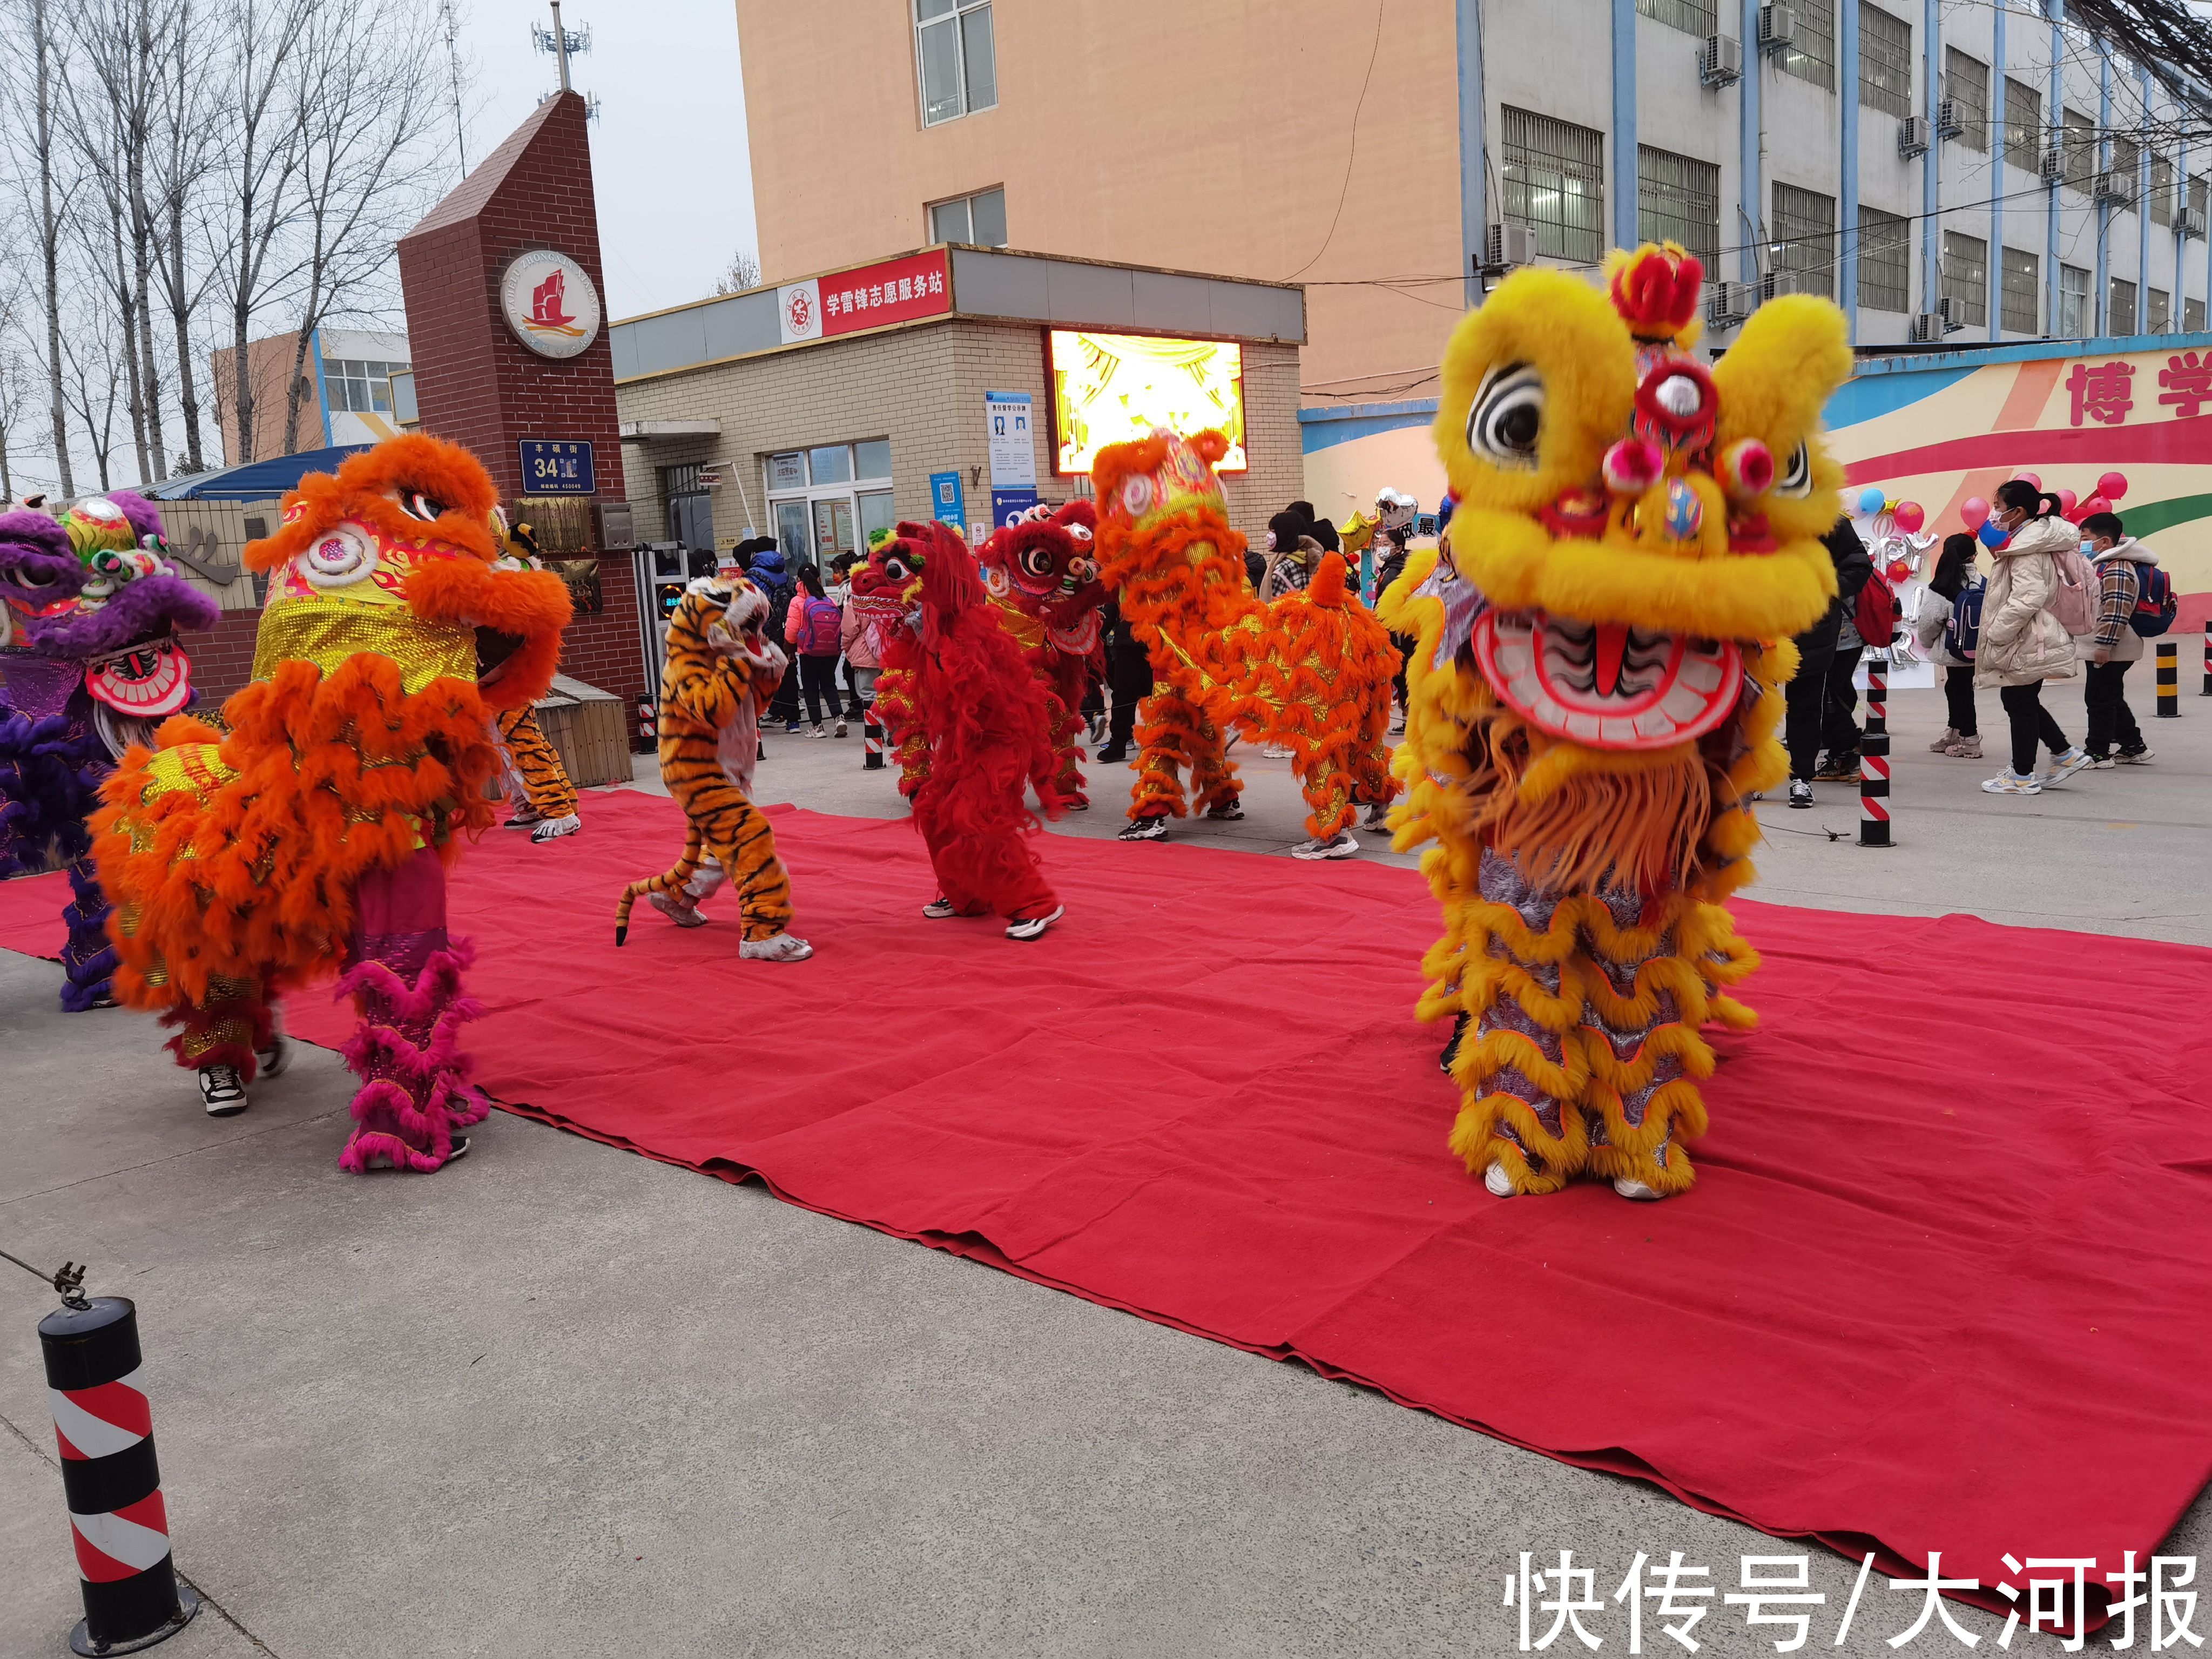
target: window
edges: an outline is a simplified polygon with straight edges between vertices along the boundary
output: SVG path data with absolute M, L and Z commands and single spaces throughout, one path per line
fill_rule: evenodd
M 1709 36 L 1717 31 L 1716 0 L 1637 0 L 1637 11 L 1662 23 L 1700 37 Z
M 1911 115 L 1912 77 L 1911 27 L 1909 24 L 1874 6 L 1862 3 L 1859 9 L 1860 74 L 1858 94 L 1861 106 L 1900 117 Z
M 2202 216 L 2206 214 L 2208 204 L 2208 194 L 2212 192 L 2212 183 L 2203 174 L 2190 179 L 2188 185 L 2188 210 Z
M 849 483 L 853 477 L 851 453 L 848 446 L 816 447 L 808 452 L 810 482 L 817 485 Z
M 887 439 L 861 441 L 854 446 L 855 459 L 854 477 L 861 480 L 889 479 L 892 475 L 890 443 Z
M 1539 255 L 1595 265 L 1606 246 L 1602 177 L 1603 136 L 1600 132 L 1508 106 L 1503 107 L 1504 218 L 1534 227 Z
M 1971 149 L 1986 151 L 1990 144 L 1988 65 L 1954 47 L 1946 47 L 1943 96 L 1954 104 L 1956 118 L 1962 130 L 1959 141 Z
M 932 205 L 929 209 L 929 234 L 932 242 L 956 242 L 1000 247 L 1007 244 L 1006 206 L 1003 189 L 996 189 Z
M 913 0 L 924 125 L 934 125 L 996 105 L 995 63 L 990 0 Z
M 1777 181 L 1773 187 L 1773 268 L 1779 275 L 1778 292 L 1803 293 L 1832 297 L 1835 256 L 1835 198 Z
M 2154 153 L 2151 162 L 2150 177 L 2151 200 L 2149 205 L 2151 220 L 2155 224 L 2170 227 L 2173 223 L 2174 170 L 2171 158 Z
M 2117 134 L 2111 136 L 2111 160 L 2110 173 L 2115 182 L 2125 193 L 2128 199 L 2119 210 L 2129 210 L 2136 205 L 2141 146 L 2136 140 Z
M 1858 304 L 1862 308 L 1903 313 L 1910 309 L 1911 225 L 1906 218 L 1863 204 L 1859 207 Z
M 2043 137 L 2042 101 L 2039 90 L 2008 76 L 2005 82 L 2005 116 L 2004 155 L 2014 166 L 2033 174 L 2040 169 Z
M 1940 297 L 1952 301 L 1953 320 L 1972 327 L 1987 325 L 1988 243 L 1984 240 L 1948 231 L 1943 234 L 1941 255 Z
M 2087 196 L 2096 157 L 2095 125 L 2087 117 L 2069 107 L 2063 111 L 2062 142 L 2065 185 Z
M 2062 264 L 2060 276 L 2059 314 L 2054 332 L 2061 338 L 2087 338 L 2088 329 L 2088 303 L 2090 276 L 2088 270 Z
M 1784 71 L 1820 88 L 1834 90 L 1835 24 L 1834 0 L 1794 0 L 1790 7 L 1796 19 L 1793 43 L 1781 57 Z
M 2152 287 L 2148 291 L 2148 301 L 2146 331 L 2154 334 L 2163 334 L 2171 331 L 2171 307 L 2169 293 Z
M 825 570 L 838 554 L 864 550 L 872 532 L 889 530 L 896 521 L 890 489 L 891 447 L 888 439 L 874 439 L 814 447 L 766 456 L 769 513 L 780 547 L 793 560 L 812 560 Z
M 2039 332 L 2039 262 L 2038 255 L 2006 246 L 2002 251 L 2002 325 L 2006 331 L 2032 334 Z
M 389 413 L 392 410 L 389 379 L 392 374 L 410 371 L 411 365 L 404 362 L 337 359 L 324 361 L 322 367 L 330 408 L 334 411 Z
M 1638 236 L 1644 241 L 1676 240 L 1701 260 L 1709 274 L 1716 270 L 1719 246 L 1720 183 L 1718 166 L 1644 145 L 1638 150 Z
M 661 466 L 659 472 L 665 527 L 665 538 L 690 550 L 711 550 L 714 545 L 711 495 L 703 484 L 702 463 Z
M 2116 336 L 2132 335 L 2137 331 L 2136 308 L 2136 284 L 2114 276 L 2110 278 L 2106 333 Z
M 2206 305 L 2204 301 L 2197 299 L 2185 299 L 2183 311 L 2183 325 L 2185 331 L 2192 333 L 2203 332 L 2206 328 Z

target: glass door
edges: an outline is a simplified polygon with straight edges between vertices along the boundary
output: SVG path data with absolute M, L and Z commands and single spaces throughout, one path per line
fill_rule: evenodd
M 811 503 L 814 534 L 813 558 L 826 579 L 831 563 L 839 555 L 855 551 L 854 499 L 848 495 L 815 498 Z
M 774 504 L 775 531 L 779 550 L 783 553 L 787 565 L 793 565 L 810 556 L 809 519 L 806 501 L 800 499 L 779 501 Z
M 878 532 L 887 535 L 895 528 L 897 518 L 893 503 L 893 492 L 886 489 L 864 492 L 858 496 L 859 527 L 863 551 L 872 545 Z

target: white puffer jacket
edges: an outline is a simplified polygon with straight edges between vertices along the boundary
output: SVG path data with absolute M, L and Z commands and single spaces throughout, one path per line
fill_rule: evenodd
M 1975 685 L 2001 687 L 2028 684 L 2048 679 L 2073 678 L 2077 653 L 2074 640 L 2047 607 L 2057 587 L 2058 572 L 2054 556 L 2060 549 L 2078 544 L 2078 532 L 2056 514 L 2025 523 L 2004 548 L 1990 550 L 1994 566 L 1984 599 L 1976 659 Z

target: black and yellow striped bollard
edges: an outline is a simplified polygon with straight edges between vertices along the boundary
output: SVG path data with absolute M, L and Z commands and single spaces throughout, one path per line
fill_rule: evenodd
M 2156 641 L 2155 678 L 2156 714 L 2162 718 L 2179 717 L 2179 693 L 2178 642 L 2166 638 Z

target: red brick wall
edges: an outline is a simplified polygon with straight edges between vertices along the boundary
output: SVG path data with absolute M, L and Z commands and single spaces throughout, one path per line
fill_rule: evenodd
M 604 609 L 599 616 L 575 617 L 566 632 L 561 672 L 628 701 L 646 688 L 634 568 L 629 554 L 602 556 L 599 563 Z
M 249 682 L 260 612 L 256 609 L 225 611 L 211 630 L 183 632 L 181 637 L 192 666 L 192 682 L 199 698 L 193 711 L 204 716 L 213 714 L 228 696 Z

